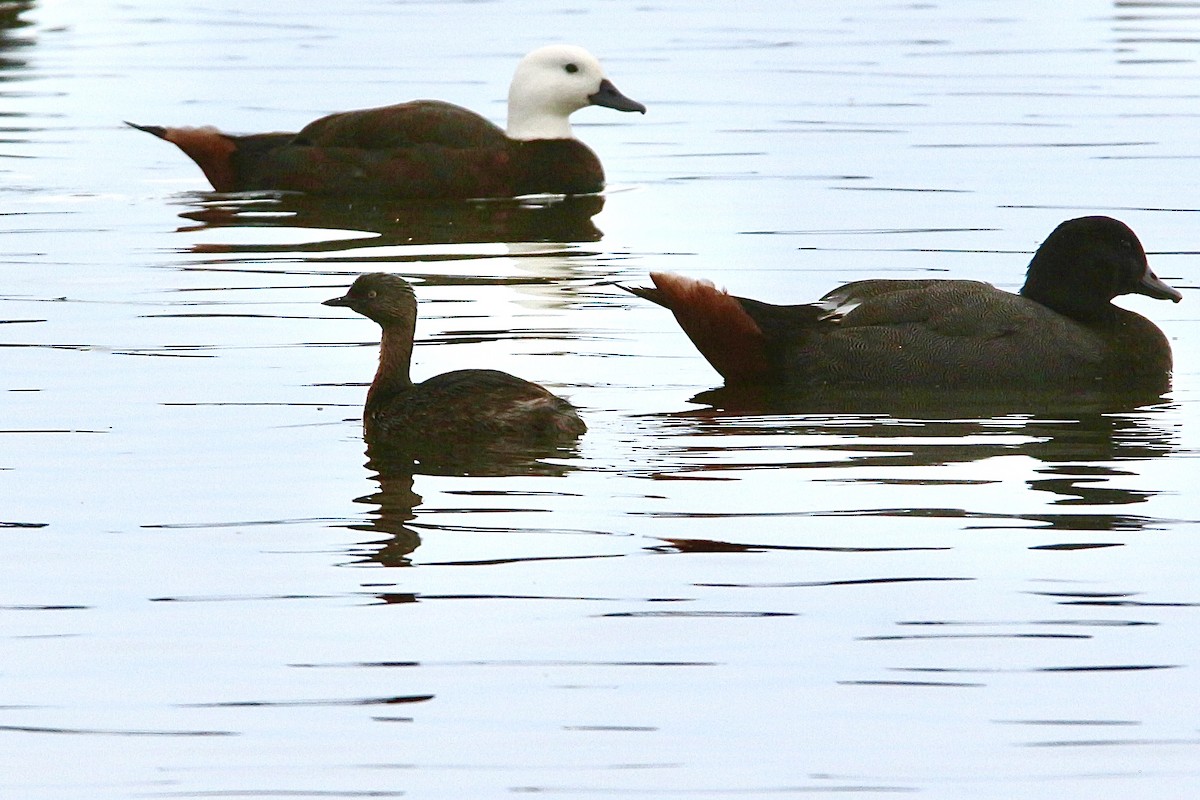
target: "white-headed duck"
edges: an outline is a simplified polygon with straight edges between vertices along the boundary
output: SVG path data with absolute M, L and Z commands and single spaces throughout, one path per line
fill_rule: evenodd
M 531 194 L 582 194 L 599 192 L 604 187 L 604 173 L 598 157 L 572 134 L 569 116 L 589 104 L 644 113 L 646 107 L 618 92 L 595 57 L 579 46 L 551 45 L 532 51 L 519 62 L 509 90 L 507 131 L 472 111 L 443 101 L 421 100 L 377 108 L 337 113 L 315 120 L 296 133 L 226 134 L 214 128 L 169 127 L 129 124 L 175 144 L 201 167 L 214 189 L 221 192 L 272 190 L 409 199 L 451 199 L 517 196 Z

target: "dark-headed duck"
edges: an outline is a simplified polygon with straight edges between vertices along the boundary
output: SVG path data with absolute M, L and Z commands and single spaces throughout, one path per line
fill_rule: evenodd
M 418 306 L 410 283 L 398 276 L 386 273 L 367 273 L 358 277 L 343 296 L 324 301 L 324 305 L 346 307 L 377 322 L 382 328 L 379 366 L 366 397 L 363 418 L 365 439 L 370 445 L 455 445 L 494 441 L 565 442 L 581 436 L 587 428 L 572 405 L 541 386 L 498 370 L 470 369 L 447 372 L 414 384 L 409 376 Z
M 1152 273 L 1140 241 L 1128 226 L 1112 218 L 1096 216 L 1063 221 L 1032 257 L 1023 288 L 1016 295 L 973 280 L 867 280 L 852 282 L 827 293 L 818 303 L 783 306 L 732 296 L 707 282 L 669 274 L 651 273 L 654 288 L 628 288 L 633 293 L 670 309 L 689 338 L 729 386 L 762 384 L 859 389 L 924 388 L 1003 390 L 1054 390 L 1060 387 L 1115 389 L 1169 388 L 1172 353 L 1164 334 L 1148 319 L 1110 303 L 1115 296 L 1134 293 L 1179 302 L 1183 296 Z
M 589 104 L 644 113 L 646 107 L 620 93 L 591 54 L 578 46 L 550 45 L 531 52 L 519 62 L 509 90 L 507 131 L 472 111 L 443 101 L 419 100 L 390 106 L 332 114 L 310 123 L 298 133 L 228 135 L 210 127 L 198 128 L 131 125 L 175 144 L 199 165 L 215 190 L 223 192 L 262 190 L 302 191 L 315 194 L 372 196 L 399 199 L 438 199 L 506 197 L 530 194 L 581 194 L 601 191 L 605 176 L 597 155 L 572 135 L 569 116 Z

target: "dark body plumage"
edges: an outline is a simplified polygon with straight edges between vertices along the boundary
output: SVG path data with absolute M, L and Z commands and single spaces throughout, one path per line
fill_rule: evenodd
M 467 110 L 439 101 L 426 100 L 373 109 L 337 114 L 317 120 L 296 134 L 276 133 L 236 136 L 205 128 L 169 128 L 133 125 L 177 145 L 202 168 L 216 192 L 269 190 L 295 191 L 313 194 L 420 199 L 451 199 L 516 196 L 530 194 L 580 194 L 600 192 L 606 183 L 603 168 L 593 151 L 577 139 L 516 140 L 508 138 L 501 128 Z
M 962 280 L 863 280 L 839 287 L 814 304 L 782 306 L 731 296 L 707 283 L 672 275 L 652 274 L 655 287 L 629 290 L 672 310 L 686 333 L 729 385 L 780 384 L 799 387 L 984 389 L 988 390 L 1078 388 L 1167 389 L 1173 360 L 1167 339 L 1151 321 L 1109 302 L 1118 295 L 1134 293 L 1178 301 L 1182 296 L 1153 275 L 1138 239 L 1124 223 L 1105 217 L 1086 217 L 1061 223 L 1033 256 L 1022 292 L 1014 295 L 982 282 Z
M 414 384 L 409 373 L 417 308 L 411 285 L 401 277 L 385 273 L 368 273 L 358 277 L 344 296 L 325 301 L 325 305 L 347 307 L 377 322 L 383 330 L 379 367 L 367 395 L 363 413 L 364 438 L 371 445 L 422 446 L 447 446 L 498 441 L 554 442 L 569 441 L 583 434 L 587 429 L 572 405 L 539 385 L 494 369 L 471 369 L 451 371 Z
M 376 398 L 364 408 L 364 433 L 368 442 L 411 439 L 415 430 L 422 437 L 459 440 L 480 440 L 518 438 L 534 440 L 551 440 L 577 437 L 587 430 L 571 404 L 538 385 L 504 372 L 490 369 L 465 369 L 447 372 Z

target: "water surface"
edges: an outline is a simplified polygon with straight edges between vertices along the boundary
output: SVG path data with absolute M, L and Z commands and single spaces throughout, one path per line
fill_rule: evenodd
M 293 3 L 45 1 L 0 6 L 0 350 L 4 363 L 0 474 L 0 795 L 27 798 L 260 797 L 744 797 L 917 795 L 940 798 L 1186 797 L 1199 785 L 1197 506 L 1196 126 L 1200 11 L 1178 3 L 741 3 L 735 11 L 683 3 Z M 1176 350 L 1174 390 L 1135 402 L 891 408 L 760 406 L 710 393 L 720 382 L 665 312 L 619 289 L 664 268 L 711 279 L 745 296 L 801 303 L 853 278 L 963 276 L 1017 289 L 1032 251 L 1060 220 L 1086 214 L 1116 215 L 1138 231 L 1158 275 L 1185 293 L 1181 305 L 1123 298 L 1162 327 Z M 578 41 L 600 56 L 618 87 L 650 108 L 645 117 L 587 108 L 575 117 L 577 132 L 603 158 L 611 185 L 603 198 L 435 205 L 213 195 L 181 153 L 121 123 L 215 124 L 232 131 L 293 129 L 324 113 L 433 95 L 501 119 L 512 66 L 524 51 L 554 40 Z M 506 369 L 573 398 L 592 428 L 576 449 L 538 460 L 420 465 L 366 456 L 357 419 L 379 341 L 370 321 L 321 304 L 366 270 L 406 275 L 421 299 L 416 376 L 472 365 Z

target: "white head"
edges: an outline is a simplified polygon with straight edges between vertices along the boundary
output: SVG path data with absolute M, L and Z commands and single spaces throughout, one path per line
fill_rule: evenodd
M 569 117 L 574 111 L 589 105 L 602 105 L 619 110 L 645 112 L 645 106 L 622 95 L 606 77 L 597 59 L 581 47 L 568 45 L 551 45 L 534 50 L 519 62 L 509 90 L 507 134 L 512 138 L 525 140 L 572 137 Z

